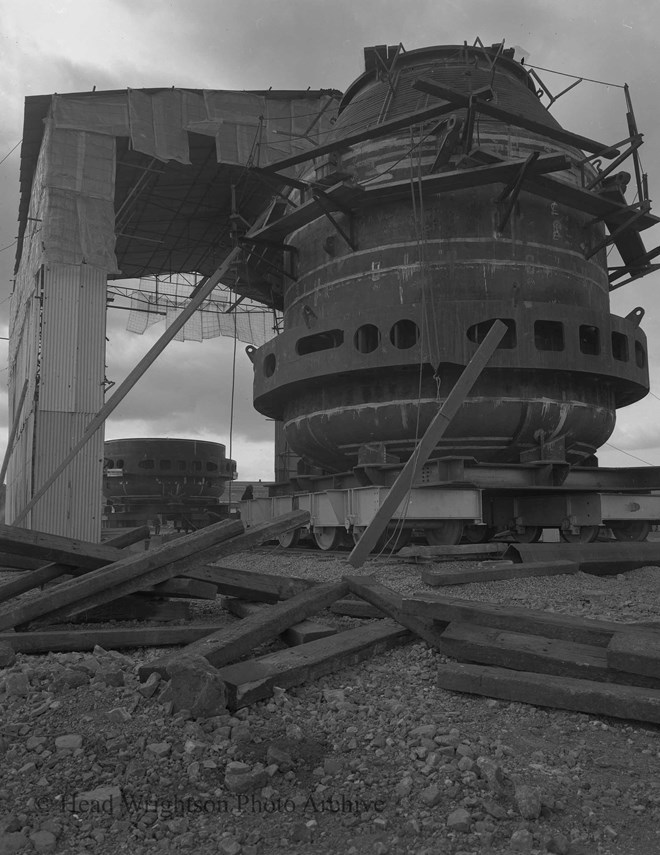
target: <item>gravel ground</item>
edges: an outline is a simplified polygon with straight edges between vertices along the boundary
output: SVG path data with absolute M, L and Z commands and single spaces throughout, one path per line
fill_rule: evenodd
M 447 659 L 421 643 L 411 643 L 358 665 L 277 695 L 246 710 L 197 721 L 171 713 L 159 686 L 149 690 L 136 679 L 136 666 L 163 651 L 137 650 L 127 655 L 99 649 L 83 654 L 20 655 L 0 673 L 0 854 L 14 852 L 108 853 L 220 853 L 224 855 L 287 853 L 361 855 L 466 855 L 473 853 L 553 853 L 575 855 L 655 855 L 660 849 L 660 733 L 656 727 L 448 692 L 434 685 L 434 667 Z M 657 618 L 660 569 L 651 567 L 605 579 L 582 574 L 475 584 L 441 589 L 449 595 L 627 622 Z M 351 570 L 343 557 L 273 549 L 232 556 L 232 567 L 331 581 Z M 391 558 L 368 561 L 363 571 L 403 594 L 432 591 L 420 582 L 420 566 Z M 196 619 L 233 619 L 216 604 L 196 603 Z M 341 628 L 359 625 L 360 621 L 324 612 L 320 618 Z

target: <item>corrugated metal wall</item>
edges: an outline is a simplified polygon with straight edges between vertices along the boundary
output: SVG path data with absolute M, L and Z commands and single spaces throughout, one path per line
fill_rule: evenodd
M 99 541 L 101 525 L 103 432 L 101 429 L 80 452 L 32 511 L 31 528 L 90 541 Z M 35 447 L 39 450 L 35 460 L 34 477 L 35 488 L 39 487 L 66 455 L 74 442 L 81 436 L 93 414 L 53 412 L 44 411 L 39 413 L 35 435 Z
M 44 274 L 41 338 L 42 344 L 38 415 L 35 434 L 34 490 L 38 489 L 83 433 L 87 425 L 103 404 L 105 321 L 105 272 L 86 265 L 52 265 Z M 99 431 L 32 511 L 32 528 L 94 541 L 100 539 L 102 487 L 103 431 Z
M 106 276 L 104 271 L 85 265 L 54 264 L 44 271 L 41 368 L 39 403 L 39 411 L 78 412 L 94 415 L 104 404 L 103 389 L 105 348 L 101 346 L 105 339 Z
M 32 181 L 29 221 L 42 224 L 26 235 L 12 300 L 9 370 L 10 419 L 15 418 L 18 399 L 27 380 L 27 395 L 18 419 L 19 428 L 7 475 L 6 522 L 11 524 L 75 444 L 104 402 L 105 329 L 107 265 L 114 270 L 113 245 L 114 139 L 88 133 L 53 130 L 51 121 L 47 121 L 37 168 Z M 98 432 L 20 524 L 29 528 L 90 541 L 100 541 L 101 528 L 103 431 Z M 91 204 L 98 217 L 86 216 Z
M 28 391 L 20 418 L 22 422 L 8 470 L 6 520 L 11 523 L 48 476 L 64 458 L 103 403 L 105 344 L 105 272 L 89 266 L 56 264 L 43 270 L 43 290 L 28 301 L 22 317 L 23 331 L 13 362 L 12 413 L 24 381 L 28 379 Z M 91 541 L 100 540 L 101 525 L 103 430 L 92 439 L 21 524 L 30 528 Z M 37 355 L 40 359 L 37 373 Z

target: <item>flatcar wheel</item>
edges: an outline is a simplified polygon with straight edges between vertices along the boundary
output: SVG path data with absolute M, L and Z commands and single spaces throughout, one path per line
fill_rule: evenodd
M 621 521 L 609 524 L 609 526 L 616 540 L 621 541 L 636 542 L 645 541 L 651 529 L 651 523 L 644 520 L 638 521 Z
M 301 534 L 301 529 L 295 529 L 283 533 L 278 536 L 279 545 L 284 548 L 293 548 L 297 546 L 300 540 Z
M 595 525 L 589 526 L 580 526 L 577 534 L 573 533 L 569 530 L 560 530 L 560 536 L 563 541 L 570 543 L 591 543 L 596 541 L 601 527 Z
M 486 525 L 467 525 L 464 527 L 463 538 L 464 541 L 471 544 L 478 544 L 485 543 L 490 540 L 494 532 L 494 529 Z
M 522 543 L 535 543 L 540 541 L 543 529 L 539 526 L 525 526 L 522 530 L 514 531 L 513 535 L 516 541 Z
M 330 527 L 322 527 L 314 529 L 314 539 L 318 548 L 324 551 L 335 550 L 343 543 L 344 537 L 344 528 L 328 526 Z
M 464 527 L 463 521 L 459 520 L 445 520 L 437 523 L 433 528 L 425 529 L 425 534 L 428 544 L 432 546 L 449 545 L 455 545 L 459 543 L 463 535 Z

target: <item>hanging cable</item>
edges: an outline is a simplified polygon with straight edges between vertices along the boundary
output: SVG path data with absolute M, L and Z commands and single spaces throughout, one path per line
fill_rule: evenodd
M 606 441 L 605 445 L 615 450 L 641 462 L 649 466 L 654 466 L 654 464 L 628 452 Z
M 230 404 L 229 450 L 229 460 L 233 461 L 233 428 L 234 412 L 235 390 L 236 366 L 237 342 L 237 322 L 236 315 L 234 312 L 234 333 L 233 344 L 232 367 L 231 393 Z M 230 513 L 231 511 L 232 488 L 233 479 L 229 479 L 228 502 Z
M 601 85 L 623 89 L 625 88 L 625 84 L 619 84 L 583 77 L 538 66 L 525 63 L 524 67 L 536 70 L 540 70 L 545 72 L 567 77 L 572 79 L 595 83 Z
M 23 140 L 21 139 L 14 145 L 0 161 L 0 165 L 5 162 L 10 155 L 16 150 Z

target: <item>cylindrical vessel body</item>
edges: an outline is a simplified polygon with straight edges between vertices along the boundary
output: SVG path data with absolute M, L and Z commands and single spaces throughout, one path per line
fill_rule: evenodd
M 226 484 L 236 476 L 235 462 L 226 458 L 224 444 L 200 440 L 157 438 L 128 438 L 106 441 L 104 445 L 104 497 L 106 501 L 118 500 L 124 503 L 152 504 L 164 510 L 168 503 L 189 504 L 202 504 L 208 500 L 213 502 L 224 493 Z
M 358 462 L 361 447 L 380 442 L 392 458 L 405 461 L 496 317 L 505 321 L 509 331 L 435 451 L 434 456 L 463 456 L 485 461 L 516 462 L 543 443 L 562 440 L 570 463 L 586 460 L 609 438 L 615 424 L 615 409 L 643 397 L 648 389 L 646 341 L 635 320 L 611 316 L 605 249 L 590 253 L 604 239 L 604 226 L 592 216 L 567 204 L 562 194 L 532 192 L 532 184 L 497 183 L 478 177 L 490 159 L 523 162 L 533 153 L 568 156 L 572 167 L 550 174 L 549 179 L 580 187 L 595 174 L 578 149 L 481 113 L 474 113 L 472 132 L 466 131 L 467 111 L 458 107 L 452 115 L 354 144 L 344 150 L 335 177 L 348 176 L 365 190 L 348 197 L 344 210 L 324 213 L 287 236 L 286 243 L 298 249 L 297 280 L 287 282 L 284 294 L 284 332 L 255 353 L 255 407 L 264 414 L 282 420 L 289 448 L 310 464 L 330 472 L 346 470 Z M 525 68 L 509 57 L 495 57 L 478 48 L 436 47 L 401 54 L 388 74 L 375 70 L 365 73 L 346 92 L 334 132 L 336 140 L 442 102 L 413 88 L 413 81 L 424 76 L 466 96 L 490 86 L 493 104 L 556 130 L 560 126 L 541 104 Z M 434 190 L 423 189 L 426 177 L 461 172 L 474 178 Z M 324 178 L 318 163 L 307 179 Z

